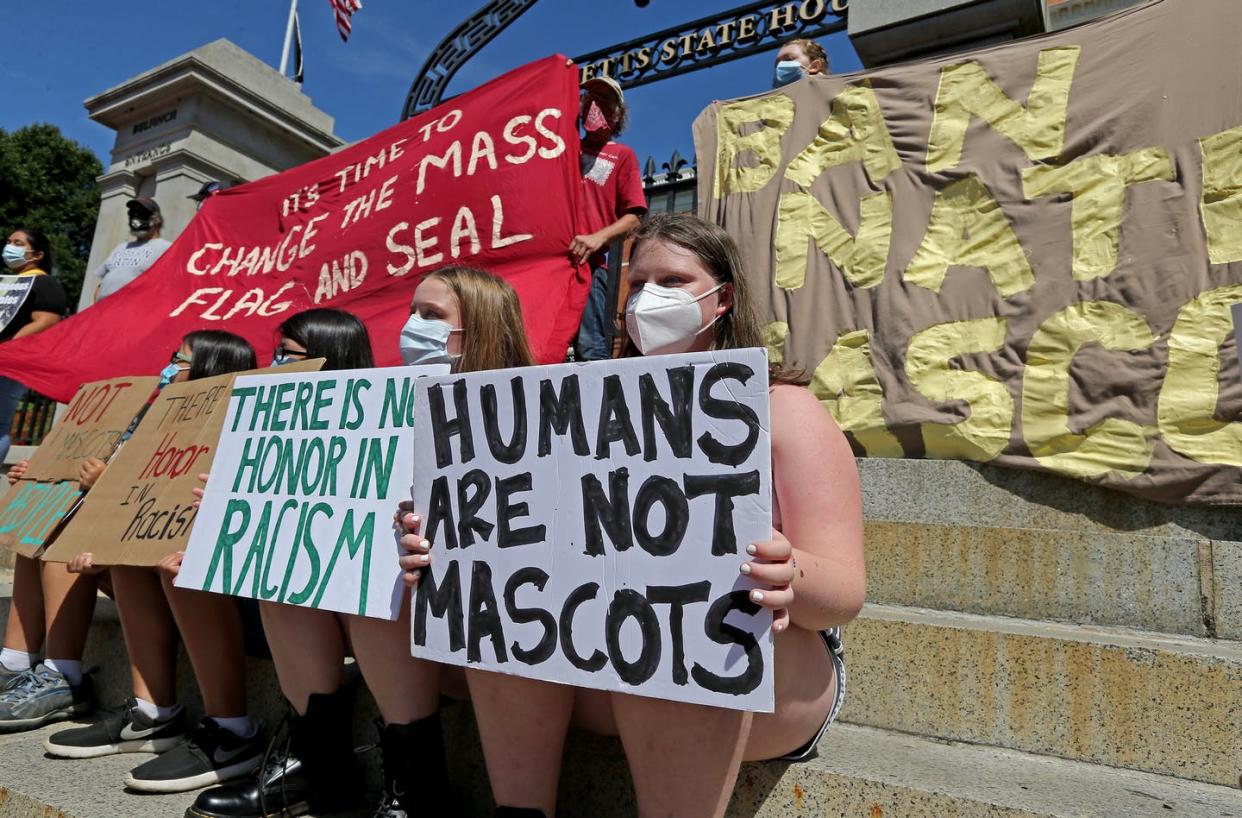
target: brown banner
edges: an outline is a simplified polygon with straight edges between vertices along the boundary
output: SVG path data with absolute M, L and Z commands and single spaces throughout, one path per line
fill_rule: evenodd
M 123 435 L 158 385 L 158 377 L 124 377 L 82 385 L 35 453 L 22 479 L 8 489 L 0 501 L 0 546 L 29 557 L 39 553 L 81 495 L 78 480 L 80 463 L 89 457 L 107 461 L 115 451 Z
M 195 516 L 192 489 L 198 485 L 197 474 L 209 472 L 236 377 L 244 372 L 172 384 L 164 388 L 135 431 L 84 500 L 80 509 L 41 556 L 47 561 L 66 562 L 79 553 L 91 552 L 97 565 L 154 565 L 167 554 L 185 547 Z M 321 369 L 323 358 L 283 366 L 281 372 L 312 372 Z
M 696 121 L 701 214 L 738 236 L 773 355 L 813 376 L 812 388 L 850 436 L 858 452 L 872 456 L 956 458 L 1053 471 L 1169 503 L 1242 504 L 1242 388 L 1229 307 L 1242 301 L 1242 75 L 1220 62 L 1235 49 L 1242 8 L 1235 0 L 1165 0 L 1067 31 L 953 56 L 850 75 L 810 78 L 759 97 L 713 104 Z

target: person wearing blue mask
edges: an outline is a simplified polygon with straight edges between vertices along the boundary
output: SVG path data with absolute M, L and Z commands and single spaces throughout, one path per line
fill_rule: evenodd
M 778 88 L 801 79 L 805 76 L 826 75 L 829 70 L 829 62 L 825 51 L 818 43 L 808 39 L 796 39 L 783 44 L 777 54 L 774 74 L 773 87 Z

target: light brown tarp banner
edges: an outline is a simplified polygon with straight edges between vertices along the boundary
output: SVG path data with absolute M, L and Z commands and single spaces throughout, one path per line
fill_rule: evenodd
M 124 565 L 153 566 L 170 553 L 184 549 L 196 515 L 192 490 L 199 485 L 198 474 L 209 472 L 237 375 L 254 373 L 242 372 L 171 384 L 162 390 L 135 431 L 87 495 L 77 513 L 42 554 L 44 561 L 67 562 L 79 553 L 91 552 L 96 565 Z M 284 365 L 281 372 L 313 372 L 321 369 L 323 358 Z
M 1165 0 L 1071 30 L 968 53 L 857 74 L 806 79 L 759 97 L 713 104 L 695 122 L 701 215 L 726 227 L 739 241 L 773 355 L 813 375 L 812 388 L 851 437 L 857 451 L 873 456 L 957 458 L 1056 472 L 1170 503 L 1242 504 L 1242 392 L 1229 306 L 1242 300 L 1242 74 L 1234 66 L 1242 7 L 1237 0 Z
M 0 546 L 28 557 L 37 555 L 81 496 L 78 480 L 80 463 L 89 457 L 107 461 L 120 443 L 123 435 L 158 385 L 157 377 L 124 377 L 82 385 L 31 459 L 23 478 L 9 488 L 0 501 Z

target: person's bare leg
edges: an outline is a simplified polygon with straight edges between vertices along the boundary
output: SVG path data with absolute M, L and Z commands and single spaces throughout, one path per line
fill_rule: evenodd
M 218 718 L 233 718 L 246 716 L 245 649 L 242 618 L 234 598 L 209 592 L 174 587 L 170 576 L 161 576 L 163 589 L 190 659 L 203 700 L 205 715 Z
M 4 642 L 4 647 L 25 653 L 36 654 L 42 650 L 46 631 L 44 617 L 44 607 L 42 581 L 42 565 L 40 561 L 19 555 L 15 555 L 14 577 L 11 601 Z
M 496 803 L 501 806 L 539 809 L 549 818 L 555 815 L 557 790 L 564 743 L 574 703 L 574 691 L 572 687 L 497 673 L 467 669 L 466 676 L 482 742 L 488 773 Z
M 775 669 L 775 713 L 755 713 L 744 756 L 745 760 L 763 760 L 781 757 L 805 745 L 815 737 L 832 707 L 836 694 L 837 681 L 832 663 L 820 633 L 794 626 L 777 635 L 774 647 Z
M 723 815 L 732 795 L 751 722 L 751 713 L 614 693 L 613 710 L 633 779 L 640 818 L 718 818 Z
M 50 659 L 81 660 L 93 615 L 97 596 L 97 576 L 69 573 L 66 565 L 58 563 L 42 563 L 42 581 L 44 608 L 44 620 L 47 628 L 45 655 Z
M 159 577 L 153 569 L 130 566 L 113 566 L 110 570 L 124 637 L 129 656 L 134 696 L 164 707 L 176 705 L 176 660 L 177 630 L 163 591 Z
M 386 724 L 408 724 L 436 713 L 438 709 L 441 679 L 441 664 L 415 659 L 409 655 L 410 635 L 409 596 L 405 595 L 399 618 L 393 621 L 350 615 L 345 618 L 354 653 L 363 676 Z
M 299 715 L 305 715 L 310 696 L 315 693 L 330 694 L 339 689 L 342 683 L 342 670 L 345 652 L 344 634 L 338 615 L 330 611 L 318 610 L 280 603 L 260 602 L 262 620 L 282 691 Z

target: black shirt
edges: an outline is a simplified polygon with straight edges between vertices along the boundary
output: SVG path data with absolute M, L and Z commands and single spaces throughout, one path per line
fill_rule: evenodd
M 23 327 L 30 323 L 34 312 L 51 312 L 63 317 L 67 308 L 67 296 L 59 280 L 49 274 L 33 274 L 34 281 L 31 291 L 11 322 L 0 333 L 0 342 L 9 340 Z

